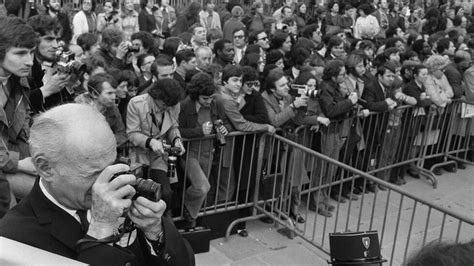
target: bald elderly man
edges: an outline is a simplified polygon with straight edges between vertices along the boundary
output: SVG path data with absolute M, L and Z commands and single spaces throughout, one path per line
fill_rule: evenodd
M 104 117 L 90 106 L 77 104 L 67 104 L 50 109 L 36 118 L 32 127 L 29 143 L 32 161 L 40 177 L 36 182 L 30 194 L 9 212 L 0 222 L 0 235 L 53 253 L 94 265 L 194 265 L 194 255 L 186 241 L 182 239 L 170 219 L 161 217 L 167 206 L 162 200 L 155 202 L 142 197 L 131 199 L 136 192 L 133 186 L 137 178 L 130 174 L 122 174 L 111 180 L 114 174 L 129 170 L 129 166 L 124 164 L 113 164 L 116 157 L 116 143 L 114 135 Z M 122 216 L 128 216 L 135 226 L 133 231 L 117 236 L 118 227 L 123 220 Z

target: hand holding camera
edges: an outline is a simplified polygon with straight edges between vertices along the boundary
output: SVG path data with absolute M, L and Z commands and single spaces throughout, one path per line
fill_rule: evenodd
M 70 80 L 70 75 L 66 73 L 58 72 L 54 74 L 53 74 L 49 80 L 47 80 L 43 87 L 40 88 L 41 91 L 43 95 L 43 97 L 47 97 L 62 90 L 69 82 Z
M 293 103 L 294 107 L 297 108 L 308 106 L 307 105 L 309 97 L 307 96 L 301 96 L 296 98 L 295 99 Z
M 165 151 L 163 145 L 162 141 L 157 139 L 151 139 L 149 145 L 152 151 L 159 154 L 164 154 Z
M 162 200 L 157 202 L 151 201 L 144 197 L 138 197 L 132 204 L 128 216 L 133 223 L 134 223 L 135 227 L 143 231 L 147 239 L 154 241 L 158 239 L 159 232 L 162 232 L 161 219 L 166 209 L 166 203 Z
M 125 58 L 125 57 L 129 51 L 129 42 L 121 42 L 117 48 L 116 53 L 116 58 L 121 59 L 121 60 Z
M 98 239 L 107 237 L 113 234 L 118 220 L 122 215 L 128 211 L 132 203 L 132 199 L 136 192 L 133 186 L 136 182 L 136 177 L 132 174 L 128 174 L 129 166 L 124 164 L 110 165 L 102 171 L 96 180 L 92 187 L 92 192 L 91 220 L 88 232 L 89 235 Z M 126 173 L 116 176 L 117 173 L 125 172 Z
M 214 132 L 216 135 L 216 139 L 219 146 L 225 146 L 226 144 L 225 136 L 228 134 L 228 130 L 227 129 L 224 125 L 222 120 L 221 119 L 217 119 L 219 120 L 214 121 L 213 126 Z

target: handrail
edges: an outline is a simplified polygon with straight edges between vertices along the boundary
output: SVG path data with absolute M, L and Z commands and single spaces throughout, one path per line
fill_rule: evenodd
M 336 165 L 342 168 L 355 173 L 369 180 L 382 185 L 389 188 L 394 191 L 413 199 L 434 209 L 458 219 L 471 225 L 474 225 L 474 219 L 454 212 L 448 209 L 431 204 L 430 202 L 400 188 L 400 187 L 379 179 L 362 171 L 347 165 L 327 156 L 317 152 L 302 145 L 294 142 L 278 135 L 274 135 L 273 137 L 284 143 L 285 143 L 312 155 Z

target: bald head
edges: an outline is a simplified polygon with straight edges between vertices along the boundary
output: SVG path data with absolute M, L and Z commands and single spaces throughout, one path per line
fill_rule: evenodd
M 113 133 L 105 119 L 97 110 L 90 106 L 79 104 L 66 104 L 54 108 L 47 111 L 36 118 L 30 132 L 30 152 L 33 157 L 39 152 L 54 162 L 61 160 L 66 160 L 72 162 L 83 162 L 92 161 L 100 158 L 109 157 L 115 158 L 115 139 Z

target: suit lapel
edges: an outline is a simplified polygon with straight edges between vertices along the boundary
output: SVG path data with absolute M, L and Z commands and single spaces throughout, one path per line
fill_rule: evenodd
M 46 227 L 49 226 L 51 235 L 74 252 L 75 244 L 78 240 L 84 237 L 85 233 L 82 229 L 79 222 L 74 218 L 63 210 L 47 199 L 39 187 L 39 178 L 38 178 L 29 196 L 33 210 L 38 218 L 39 224 Z

